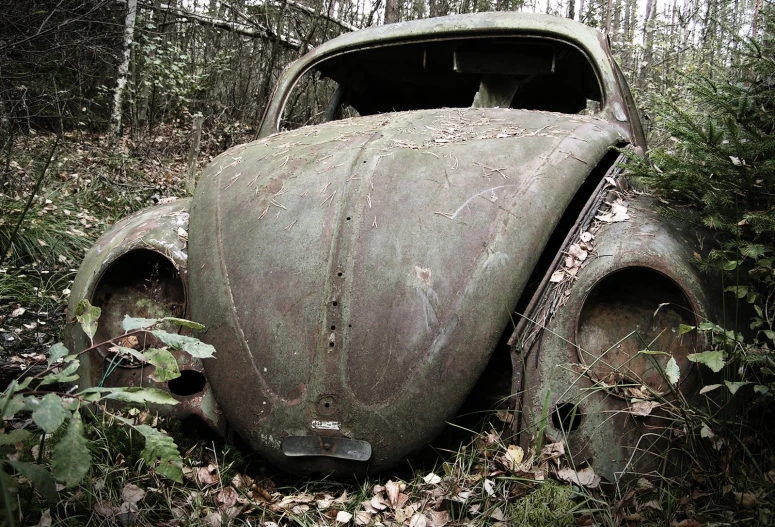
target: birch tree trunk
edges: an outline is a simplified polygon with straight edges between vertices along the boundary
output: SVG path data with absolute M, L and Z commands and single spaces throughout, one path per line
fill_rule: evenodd
M 127 82 L 134 32 L 137 8 L 137 0 L 128 0 L 127 4 L 128 8 L 125 22 L 123 50 L 123 58 L 118 70 L 118 78 L 114 98 L 113 109 L 111 118 L 110 139 L 112 144 L 117 144 L 121 133 L 122 109 L 122 105 L 123 97 Z

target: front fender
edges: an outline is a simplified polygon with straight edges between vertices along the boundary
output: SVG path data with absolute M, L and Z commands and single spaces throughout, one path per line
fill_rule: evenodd
M 94 341 L 99 344 L 124 333 L 121 323 L 125 315 L 147 318 L 159 318 L 167 316 L 187 317 L 188 279 L 187 239 L 190 199 L 183 199 L 143 210 L 122 220 L 101 236 L 85 257 L 73 284 L 68 309 L 67 337 L 69 350 L 78 352 L 91 347 L 91 342 L 73 317 L 77 305 L 82 298 L 103 309 Z M 154 377 L 154 367 L 120 360 L 111 353 L 105 344 L 82 356 L 79 372 L 81 387 L 106 386 L 140 386 L 157 388 L 168 392 L 179 401 L 179 405 L 156 407 L 161 413 L 182 418 L 195 415 L 217 430 L 222 424 L 219 410 L 206 379 L 201 362 L 184 352 L 174 351 L 182 376 L 169 382 L 158 382 Z M 150 347 L 154 342 L 136 343 L 135 348 Z

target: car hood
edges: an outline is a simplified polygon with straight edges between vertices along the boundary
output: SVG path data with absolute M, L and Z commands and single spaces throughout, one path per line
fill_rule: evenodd
M 189 232 L 190 316 L 209 328 L 200 337 L 217 348 L 217 359 L 206 361 L 206 371 L 216 396 L 236 431 L 270 460 L 294 471 L 341 469 L 342 459 L 324 457 L 287 457 L 280 450 L 285 437 L 319 435 L 367 441 L 372 449 L 370 467 L 382 469 L 433 438 L 458 408 L 484 368 L 543 249 L 571 199 L 611 146 L 625 142 L 616 128 L 594 117 L 505 109 L 444 109 L 379 115 L 333 122 L 278 134 L 230 150 L 215 159 L 202 176 L 193 201 Z

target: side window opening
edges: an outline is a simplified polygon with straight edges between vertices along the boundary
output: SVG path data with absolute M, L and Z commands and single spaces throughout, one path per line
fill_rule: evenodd
M 324 61 L 308 72 L 298 81 L 286 103 L 281 124 L 282 130 L 356 116 L 401 111 L 442 108 L 494 107 L 549 111 L 573 114 L 594 114 L 600 111 L 603 101 L 600 85 L 594 69 L 585 55 L 572 45 L 556 41 L 520 38 L 504 39 L 489 38 L 415 43 L 380 47 L 345 53 Z

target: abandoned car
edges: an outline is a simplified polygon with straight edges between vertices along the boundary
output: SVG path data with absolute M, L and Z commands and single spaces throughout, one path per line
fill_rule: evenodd
M 109 349 L 97 349 L 82 362 L 81 384 L 157 386 L 181 401 L 170 411 L 179 416 L 199 416 L 217 430 L 233 430 L 271 463 L 294 472 L 362 473 L 391 467 L 433 439 L 460 408 L 499 344 L 508 342 L 514 426 L 525 446 L 540 433 L 547 441 L 566 441 L 568 452 L 612 483 L 626 470 L 650 466 L 650 447 L 662 440 L 658 413 L 632 409 L 635 401 L 666 395 L 673 385 L 691 391 L 694 371 L 686 357 L 701 345 L 696 334 L 682 334 L 678 327 L 714 317 L 712 294 L 693 265 L 696 235 L 656 213 L 651 199 L 627 189 L 625 150 L 643 156 L 646 141 L 629 89 L 602 33 L 560 17 L 504 12 L 443 17 L 371 28 L 339 36 L 291 64 L 282 75 L 264 115 L 258 140 L 228 150 L 214 159 L 201 176 L 193 198 L 156 206 L 119 221 L 88 253 L 72 288 L 70 313 L 82 298 L 102 308 L 98 339 L 119 336 L 123 317 L 183 316 L 207 326 L 196 336 L 218 349 L 215 358 L 201 361 L 176 351 L 182 377 L 159 383 L 149 365 L 112 363 Z M 75 322 L 69 329 L 75 350 L 87 348 L 88 340 Z M 671 358 L 679 366 L 680 378 L 671 380 L 662 371 Z

